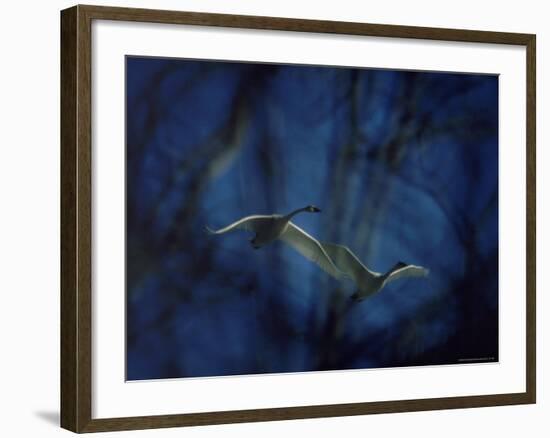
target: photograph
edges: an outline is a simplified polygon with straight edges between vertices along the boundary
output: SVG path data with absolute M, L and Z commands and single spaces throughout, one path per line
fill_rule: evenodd
M 499 75 L 478 73 L 400 70 L 350 66 L 287 64 L 130 56 L 125 58 L 125 181 L 126 377 L 127 381 L 287 373 L 319 372 L 429 366 L 462 366 L 499 361 Z

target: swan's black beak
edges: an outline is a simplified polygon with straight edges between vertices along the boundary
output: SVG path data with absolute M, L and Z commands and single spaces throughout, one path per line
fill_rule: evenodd
M 321 209 L 320 209 L 316 207 L 312 206 L 311 209 L 312 212 L 321 212 Z

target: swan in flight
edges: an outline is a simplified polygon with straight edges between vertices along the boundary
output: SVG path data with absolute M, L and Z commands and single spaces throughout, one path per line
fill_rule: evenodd
M 371 271 L 362 263 L 348 247 L 341 245 L 323 242 L 322 245 L 326 253 L 332 260 L 338 269 L 353 279 L 357 286 L 357 290 L 351 297 L 359 302 L 382 289 L 386 284 L 399 278 L 408 277 L 424 277 L 429 274 L 429 270 L 420 266 L 406 264 L 402 262 L 396 263 L 389 271 L 384 274 Z
M 310 205 L 296 210 L 286 215 L 275 214 L 271 215 L 254 215 L 245 217 L 221 229 L 215 230 L 206 227 L 207 231 L 212 234 L 222 234 L 239 229 L 255 233 L 254 237 L 250 241 L 253 248 L 258 249 L 278 239 L 281 240 L 295 249 L 303 256 L 314 262 L 326 272 L 333 277 L 339 279 L 345 276 L 336 266 L 320 243 L 314 238 L 298 226 L 290 221 L 296 215 L 303 212 L 314 213 L 322 211 L 314 206 Z

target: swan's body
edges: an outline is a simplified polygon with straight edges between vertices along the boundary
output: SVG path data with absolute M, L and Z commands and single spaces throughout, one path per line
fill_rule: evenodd
M 278 239 L 290 245 L 302 255 L 308 259 L 316 263 L 330 275 L 336 278 L 340 278 L 345 275 L 339 270 L 325 251 L 323 247 L 317 240 L 300 228 L 291 222 L 292 217 L 302 212 L 320 212 L 319 209 L 313 206 L 309 206 L 296 210 L 286 215 L 272 214 L 274 215 L 254 215 L 245 217 L 223 228 L 216 230 L 206 229 L 212 234 L 223 234 L 235 230 L 240 229 L 255 233 L 255 235 L 250 242 L 256 250 Z
M 385 274 L 375 272 L 368 269 L 355 255 L 348 247 L 341 245 L 329 243 L 322 243 L 324 250 L 339 270 L 353 279 L 357 285 L 357 290 L 352 297 L 357 300 L 362 300 L 382 289 L 386 284 L 399 278 L 408 277 L 424 277 L 428 275 L 429 270 L 421 266 L 409 265 L 402 262 L 399 262 Z

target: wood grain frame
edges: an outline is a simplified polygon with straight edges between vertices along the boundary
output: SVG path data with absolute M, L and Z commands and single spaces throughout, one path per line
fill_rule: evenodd
M 536 190 L 535 122 L 536 100 L 536 36 L 531 34 L 510 33 L 312 20 L 105 7 L 80 5 L 61 11 L 61 426 L 75 432 L 90 432 L 293 419 L 444 409 L 536 403 L 536 250 L 535 246 Z M 92 328 L 91 266 L 92 223 L 91 206 L 92 174 L 91 131 L 91 20 L 114 20 L 293 31 L 452 41 L 517 45 L 526 47 L 526 129 L 527 174 L 526 305 L 526 392 L 520 393 L 326 405 L 167 415 L 92 419 Z

